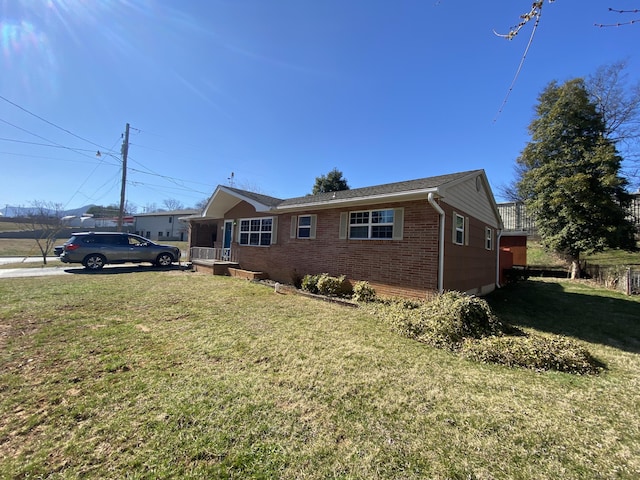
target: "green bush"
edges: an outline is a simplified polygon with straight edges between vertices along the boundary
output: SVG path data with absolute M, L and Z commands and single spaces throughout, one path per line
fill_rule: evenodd
M 603 370 L 603 365 L 595 359 L 591 355 L 585 348 L 570 339 L 556 335 L 552 336 L 531 335 L 515 337 L 511 336 L 489 337 L 471 341 L 465 341 L 460 353 L 466 358 L 481 362 L 502 364 L 512 367 L 523 367 L 538 370 L 554 370 L 562 372 L 581 374 L 589 374 L 598 373 Z
M 314 275 L 305 275 L 301 283 L 301 288 L 304 290 L 314 294 L 329 296 L 335 296 L 346 297 L 351 296 L 352 290 L 351 284 L 347 281 L 345 276 L 333 277 L 326 273 Z
M 343 275 L 338 277 L 334 277 L 324 273 L 319 276 L 317 283 L 318 293 L 327 296 L 350 296 L 352 290 L 350 283 L 346 281 L 346 277 Z
M 369 283 L 365 281 L 359 281 L 354 285 L 353 290 L 353 300 L 360 302 L 372 302 L 376 300 L 376 294 L 375 290 L 371 287 Z
M 318 284 L 319 275 L 312 275 L 308 274 L 303 277 L 301 284 L 302 290 L 307 291 L 314 294 L 318 294 L 318 288 L 317 284 Z

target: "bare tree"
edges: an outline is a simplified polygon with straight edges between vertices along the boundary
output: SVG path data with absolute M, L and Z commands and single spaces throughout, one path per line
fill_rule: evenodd
M 586 78 L 586 86 L 593 101 L 602 115 L 606 127 L 605 136 L 616 144 L 617 148 L 632 170 L 625 173 L 636 185 L 640 183 L 640 176 L 637 172 L 640 168 L 640 82 L 628 84 L 627 61 L 619 61 L 612 64 L 599 67 L 594 74 Z
M 47 265 L 47 256 L 51 251 L 60 233 L 64 228 L 62 217 L 62 204 L 42 201 L 34 201 L 26 216 L 22 220 L 21 225 L 22 229 L 28 231 L 32 232 L 42 256 L 44 265 Z
M 163 199 L 163 204 L 166 210 L 171 211 L 184 209 L 184 207 L 183 203 L 178 200 L 174 199 L 165 199 L 164 201 Z
M 207 205 L 209 201 L 209 198 L 204 198 L 196 203 L 194 207 L 194 209 L 196 209 L 202 211 Z
M 142 212 L 145 213 L 152 213 L 158 211 L 158 208 L 156 203 L 146 203 L 142 208 Z
M 532 21 L 535 23 L 539 22 L 541 16 L 544 3 L 544 0 L 533 0 L 529 11 L 521 14 L 518 24 L 510 28 L 508 32 L 504 34 L 493 31 L 497 36 L 511 40 L 516 37 L 522 28 Z M 609 7 L 608 9 L 609 13 L 619 14 L 624 16 L 622 21 L 610 23 L 594 23 L 594 26 L 599 27 L 617 27 L 625 25 L 631 25 L 640 22 L 640 18 L 629 18 L 628 14 L 636 14 L 640 13 L 640 9 L 622 10 Z M 548 0 L 548 3 L 552 3 L 556 0 Z

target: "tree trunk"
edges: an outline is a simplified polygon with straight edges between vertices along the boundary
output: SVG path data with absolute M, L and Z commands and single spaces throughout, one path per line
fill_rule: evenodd
M 574 280 L 581 277 L 580 276 L 581 269 L 580 266 L 579 257 L 572 257 L 571 262 L 571 279 Z

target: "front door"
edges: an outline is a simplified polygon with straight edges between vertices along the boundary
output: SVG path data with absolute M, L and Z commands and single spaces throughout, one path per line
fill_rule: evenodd
M 224 225 L 224 234 L 223 243 L 222 260 L 230 260 L 230 255 L 231 243 L 233 235 L 233 220 L 225 220 Z

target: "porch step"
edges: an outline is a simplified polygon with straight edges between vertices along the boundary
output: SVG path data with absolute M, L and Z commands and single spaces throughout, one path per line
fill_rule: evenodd
M 196 259 L 192 260 L 193 270 L 197 272 L 208 273 L 215 275 L 231 276 L 229 270 L 231 268 L 235 269 L 239 268 L 239 264 L 235 262 L 230 262 L 214 260 L 201 260 Z

